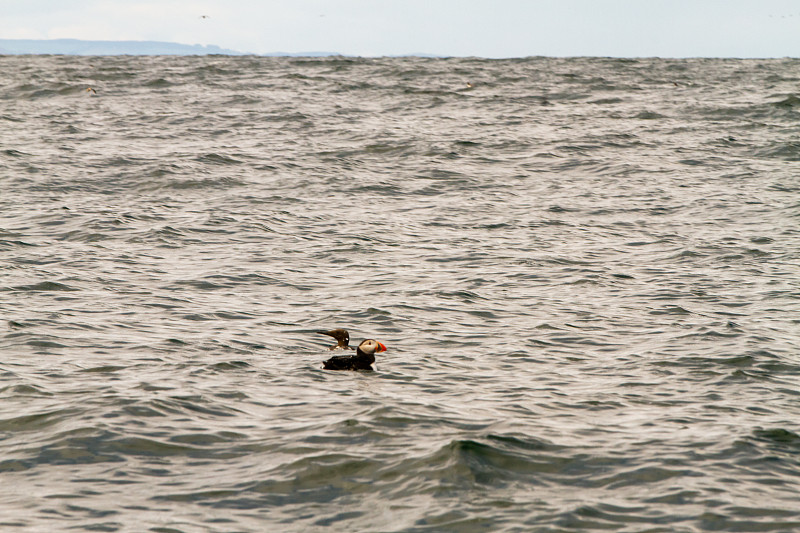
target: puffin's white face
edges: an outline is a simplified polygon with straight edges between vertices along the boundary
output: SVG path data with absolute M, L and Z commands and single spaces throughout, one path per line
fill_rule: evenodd
M 379 342 L 373 339 L 369 339 L 364 341 L 359 345 L 359 349 L 364 352 L 370 354 L 386 351 L 386 346 Z

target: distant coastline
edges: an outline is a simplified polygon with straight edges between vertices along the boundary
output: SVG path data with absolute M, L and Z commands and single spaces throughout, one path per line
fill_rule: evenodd
M 277 52 L 265 54 L 253 54 L 227 49 L 214 45 L 190 45 L 170 42 L 150 41 L 99 41 L 72 39 L 57 39 L 43 40 L 21 39 L 0 39 L 0 55 L 81 55 L 85 56 L 98 55 L 102 56 L 107 55 L 229 55 L 236 56 L 247 55 L 312 57 L 335 56 L 340 54 L 330 52 L 311 52 L 291 53 Z

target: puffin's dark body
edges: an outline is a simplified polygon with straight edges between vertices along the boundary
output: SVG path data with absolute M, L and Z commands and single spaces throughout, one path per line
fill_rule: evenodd
M 375 362 L 375 358 L 374 354 L 368 354 L 363 352 L 358 348 L 356 355 L 344 356 L 335 356 L 323 362 L 323 368 L 331 370 L 373 370 L 371 365 Z

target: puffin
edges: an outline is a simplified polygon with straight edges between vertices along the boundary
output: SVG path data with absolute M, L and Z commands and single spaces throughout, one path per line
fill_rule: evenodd
M 328 350 L 337 350 L 342 349 L 351 350 L 355 349 L 349 345 L 349 332 L 345 329 L 334 329 L 327 331 L 318 331 L 317 333 L 330 336 L 337 340 L 337 344 L 332 346 L 328 347 Z
M 369 371 L 373 370 L 372 365 L 375 361 L 375 354 L 388 350 L 383 343 L 373 339 L 368 339 L 361 342 L 356 349 L 356 355 L 335 356 L 323 362 L 323 368 L 330 370 L 365 370 Z M 338 329 L 319 333 L 329 335 L 337 339 L 337 345 L 328 348 L 329 350 L 342 349 L 354 349 L 349 344 L 349 333 L 343 329 Z

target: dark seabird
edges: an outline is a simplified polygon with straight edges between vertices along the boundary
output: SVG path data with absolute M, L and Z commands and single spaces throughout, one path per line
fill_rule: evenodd
M 372 339 L 368 339 L 361 342 L 356 350 L 356 355 L 342 356 L 335 356 L 323 362 L 323 368 L 331 370 L 373 370 L 372 365 L 375 361 L 375 353 L 386 351 L 386 346 L 378 341 Z
M 355 348 L 349 346 L 349 332 L 345 329 L 334 329 L 327 331 L 318 331 L 317 333 L 330 336 L 337 340 L 337 344 L 329 347 L 329 350 L 347 349 L 351 350 Z
M 86 92 L 91 93 L 96 95 L 97 93 L 97 92 L 94 88 L 90 87 L 87 87 Z

